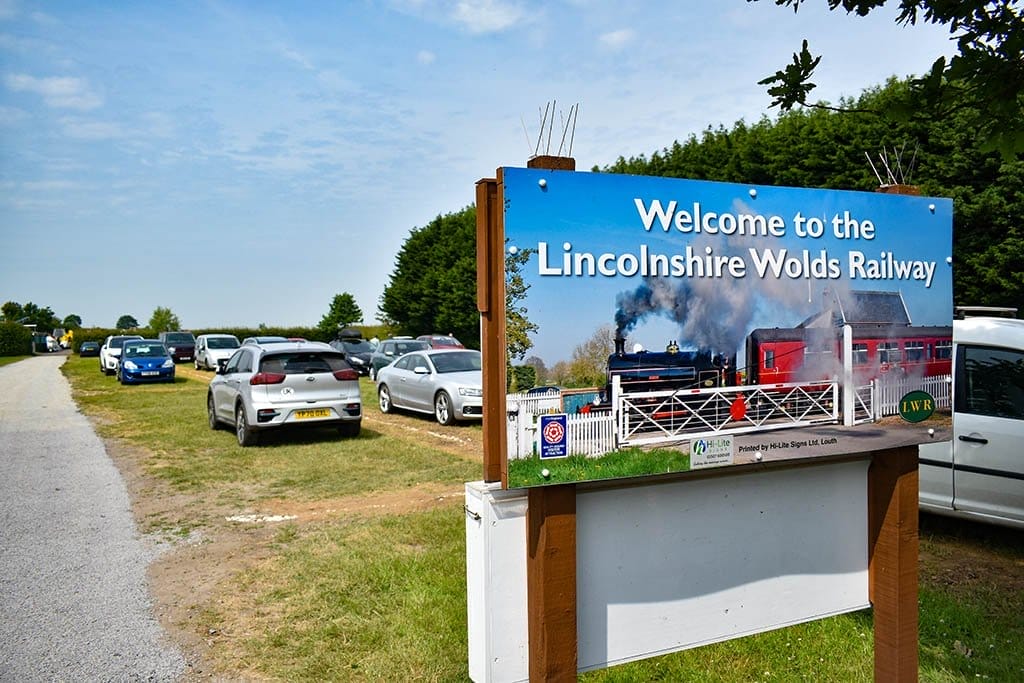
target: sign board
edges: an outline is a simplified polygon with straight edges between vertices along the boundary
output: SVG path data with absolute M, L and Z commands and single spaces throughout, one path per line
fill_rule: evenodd
M 899 404 L 899 414 L 902 419 L 911 423 L 916 423 L 924 421 L 934 413 L 936 405 L 934 397 L 926 391 L 920 390 L 915 390 L 908 393 L 901 398 Z
M 876 378 L 897 379 L 950 366 L 952 314 L 952 200 L 880 193 L 746 185 L 681 179 L 504 167 L 499 173 L 507 282 L 521 278 L 523 295 L 515 303 L 531 327 L 529 356 L 539 358 L 547 369 L 569 366 L 600 398 L 585 410 L 591 415 L 612 415 L 612 379 L 619 378 L 624 392 L 669 391 L 713 393 L 728 387 L 842 379 L 843 326 L 852 327 L 853 377 L 858 386 Z M 721 418 L 699 437 L 716 436 L 725 420 L 748 427 L 764 423 L 765 402 L 750 390 L 743 396 L 723 394 Z M 670 422 L 674 430 L 694 412 L 691 404 L 648 397 L 641 400 L 637 419 L 657 431 Z M 536 485 L 535 461 L 508 461 L 509 487 Z M 692 452 L 674 464 L 655 457 L 649 472 L 617 467 L 626 477 L 692 468 Z M 620 412 L 610 453 L 630 445 Z M 573 435 L 577 416 L 569 415 L 565 428 Z M 583 467 L 574 480 L 595 478 Z M 596 464 L 606 454 L 587 452 Z
M 699 469 L 733 464 L 734 452 L 732 436 L 720 436 L 718 437 L 701 437 L 690 442 L 690 465 L 692 469 Z
M 567 418 L 566 414 L 545 414 L 540 416 L 540 459 L 567 457 L 568 453 L 568 439 Z

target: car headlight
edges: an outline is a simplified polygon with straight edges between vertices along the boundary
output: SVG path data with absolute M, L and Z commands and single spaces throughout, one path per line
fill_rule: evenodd
M 359 365 L 365 365 L 366 361 L 362 359 L 356 357 L 352 357 L 348 359 L 350 363 L 351 363 Z
M 168 347 L 168 352 L 172 354 L 175 353 L 176 349 L 176 347 L 172 346 L 170 347 Z
M 480 397 L 482 396 L 482 388 L 459 387 L 459 393 L 461 396 Z
M 175 363 L 174 363 L 173 359 L 169 358 L 163 362 L 162 367 L 165 368 L 171 368 L 175 367 Z
M 133 371 L 138 369 L 138 366 L 134 362 L 126 359 L 123 363 L 124 368 Z

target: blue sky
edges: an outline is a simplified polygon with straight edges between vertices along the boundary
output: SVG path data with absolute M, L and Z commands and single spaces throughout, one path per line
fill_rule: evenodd
M 591 338 L 599 327 L 617 324 L 633 343 L 660 350 L 672 338 L 684 348 L 706 348 L 728 353 L 740 350 L 747 334 L 757 327 L 792 327 L 822 310 L 827 291 L 844 295 L 851 290 L 901 292 L 914 325 L 951 325 L 952 307 L 952 201 L 948 199 L 889 195 L 870 192 L 835 191 L 511 168 L 503 171 L 506 239 L 510 250 L 535 250 L 521 272 L 529 288 L 524 303 L 530 320 L 539 326 L 531 352 L 549 364 L 570 358 L 573 348 Z M 647 263 L 652 276 L 646 278 L 641 263 Z
M 474 202 L 474 183 L 502 166 L 523 166 L 537 144 L 541 107 L 555 99 L 560 113 L 580 104 L 572 152 L 581 170 L 656 150 L 708 128 L 775 114 L 759 80 L 784 65 L 805 36 L 825 56 L 817 74 L 815 96 L 834 102 L 895 76 L 926 72 L 934 58 L 953 49 L 942 27 L 897 27 L 892 10 L 865 19 L 825 11 L 825 1 L 809 3 L 796 14 L 767 0 L 753 4 L 740 0 L 628 3 L 592 0 L 414 0 L 289 3 L 249 2 L 101 3 L 0 1 L 0 299 L 50 306 L 60 317 L 76 312 L 88 326 L 111 326 L 125 313 L 145 323 L 157 306 L 170 307 L 186 327 L 317 324 L 336 293 L 350 292 L 371 322 L 398 250 L 412 229 Z

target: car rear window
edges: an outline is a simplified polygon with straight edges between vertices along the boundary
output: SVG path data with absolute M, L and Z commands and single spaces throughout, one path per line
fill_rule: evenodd
M 265 355 L 260 361 L 260 372 L 270 373 L 289 374 L 330 373 L 351 368 L 340 353 L 297 351 Z

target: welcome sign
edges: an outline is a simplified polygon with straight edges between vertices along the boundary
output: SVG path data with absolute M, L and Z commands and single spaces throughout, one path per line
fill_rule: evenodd
M 590 376 L 603 375 L 606 379 L 593 385 L 595 410 L 607 405 L 614 374 L 642 389 L 645 379 L 698 389 L 741 384 L 753 374 L 746 353 L 755 329 L 806 330 L 827 341 L 840 337 L 842 320 L 891 328 L 896 341 L 901 330 L 952 325 L 952 203 L 950 199 L 537 169 L 503 168 L 502 173 L 506 259 L 526 288 L 520 305 L 527 320 L 536 326 L 527 355 L 539 359 L 548 370 L 569 368 L 568 377 L 590 362 Z M 864 357 L 885 354 L 885 368 L 896 368 L 919 347 L 896 344 L 855 350 Z M 685 419 L 686 407 L 667 405 L 647 416 L 651 425 Z M 758 419 L 753 407 L 732 396 L 725 409 L 750 421 Z M 509 486 L 529 485 L 529 477 L 519 478 L 513 471 L 533 466 L 509 461 Z M 797 351 L 772 350 L 771 363 L 792 362 Z M 809 356 L 812 343 L 805 340 L 799 357 Z M 870 299 L 872 310 L 849 310 Z M 837 350 L 820 343 L 838 365 Z M 840 374 L 834 369 L 820 372 L 823 378 Z M 924 352 L 936 353 L 934 341 Z

